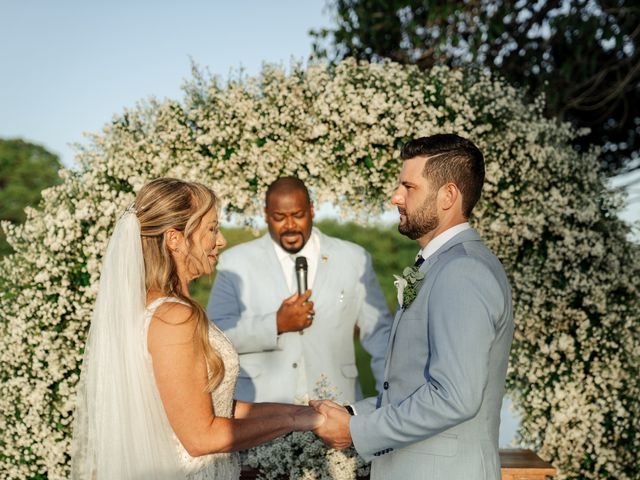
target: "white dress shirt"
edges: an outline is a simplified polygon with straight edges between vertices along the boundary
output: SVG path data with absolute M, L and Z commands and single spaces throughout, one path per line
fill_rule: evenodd
M 307 242 L 299 252 L 292 254 L 286 251 L 275 241 L 272 242 L 279 262 L 282 268 L 284 276 L 286 280 L 289 291 L 292 294 L 297 292 L 297 283 L 295 271 L 295 258 L 301 256 L 306 257 L 308 266 L 307 277 L 307 288 L 311 291 L 318 265 L 318 258 L 320 255 L 320 247 L 318 235 L 312 230 L 311 234 Z M 304 396 L 307 394 L 307 370 L 305 361 L 303 355 L 296 361 L 297 365 L 296 398 L 303 402 L 310 400 Z M 303 334 L 304 330 L 299 333 Z
M 424 248 L 419 251 L 418 255 L 423 257 L 425 260 L 456 235 L 471 228 L 468 222 L 464 222 L 448 229 L 433 238 Z
M 291 254 L 283 249 L 277 242 L 273 241 L 274 248 L 278 259 L 281 265 L 290 294 L 297 292 L 297 282 L 295 276 L 295 258 L 301 256 L 306 257 L 308 266 L 307 281 L 307 285 L 308 289 L 312 289 L 315 276 L 317 269 L 320 252 L 320 247 L 318 235 L 312 230 L 311 234 L 307 242 L 301 250 L 295 254 Z

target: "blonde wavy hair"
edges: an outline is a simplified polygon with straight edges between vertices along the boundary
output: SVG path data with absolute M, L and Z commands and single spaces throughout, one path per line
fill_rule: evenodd
M 216 388 L 224 376 L 224 364 L 220 355 L 209 343 L 209 321 L 203 307 L 179 290 L 180 282 L 175 261 L 165 241 L 165 232 L 172 228 L 183 233 L 187 249 L 187 269 L 196 275 L 200 272 L 199 268 L 204 260 L 190 253 L 193 235 L 200 225 L 204 216 L 213 209 L 217 210 L 219 202 L 214 192 L 204 185 L 194 182 L 188 182 L 172 178 L 162 178 L 151 181 L 141 188 L 134 204 L 141 229 L 141 235 L 145 268 L 145 278 L 146 290 L 158 290 L 164 295 L 178 298 L 190 306 L 192 313 L 188 320 L 196 318 L 196 334 L 204 354 L 209 374 L 206 390 L 210 392 Z

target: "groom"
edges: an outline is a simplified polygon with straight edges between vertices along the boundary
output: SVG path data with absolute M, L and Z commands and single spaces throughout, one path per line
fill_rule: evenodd
M 484 178 L 484 156 L 472 142 L 453 134 L 442 134 L 412 140 L 404 146 L 401 155 L 404 162 L 392 201 L 400 213 L 399 232 L 419 242 L 421 249 L 415 265 L 420 274 L 409 276 L 402 307 L 396 314 L 386 356 L 383 391 L 377 398 L 368 398 L 345 408 L 329 401 L 311 401 L 312 405 L 327 416 L 327 420 L 316 432 L 330 447 L 345 448 L 352 443 L 364 460 L 373 460 L 371 479 L 443 479 L 452 480 L 499 479 L 498 432 L 508 357 L 514 329 L 510 287 L 501 262 L 485 247 L 478 233 L 466 223 L 480 196 Z

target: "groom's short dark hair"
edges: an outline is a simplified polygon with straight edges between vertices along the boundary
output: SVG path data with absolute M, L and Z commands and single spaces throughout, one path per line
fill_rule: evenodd
M 462 193 L 462 213 L 467 219 L 480 197 L 485 175 L 484 160 L 482 153 L 471 141 L 454 134 L 438 134 L 427 137 L 421 137 L 410 141 L 403 146 L 401 153 L 401 159 L 406 160 L 417 157 L 428 157 L 422 175 L 433 182 L 436 188 L 440 188 L 444 184 L 450 182 L 455 184 Z

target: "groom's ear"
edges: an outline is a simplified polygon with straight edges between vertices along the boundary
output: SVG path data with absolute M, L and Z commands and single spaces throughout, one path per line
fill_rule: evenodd
M 445 184 L 439 189 L 437 197 L 438 207 L 442 210 L 447 211 L 454 207 L 459 200 L 461 200 L 461 193 L 458 188 L 454 183 L 449 182 Z

